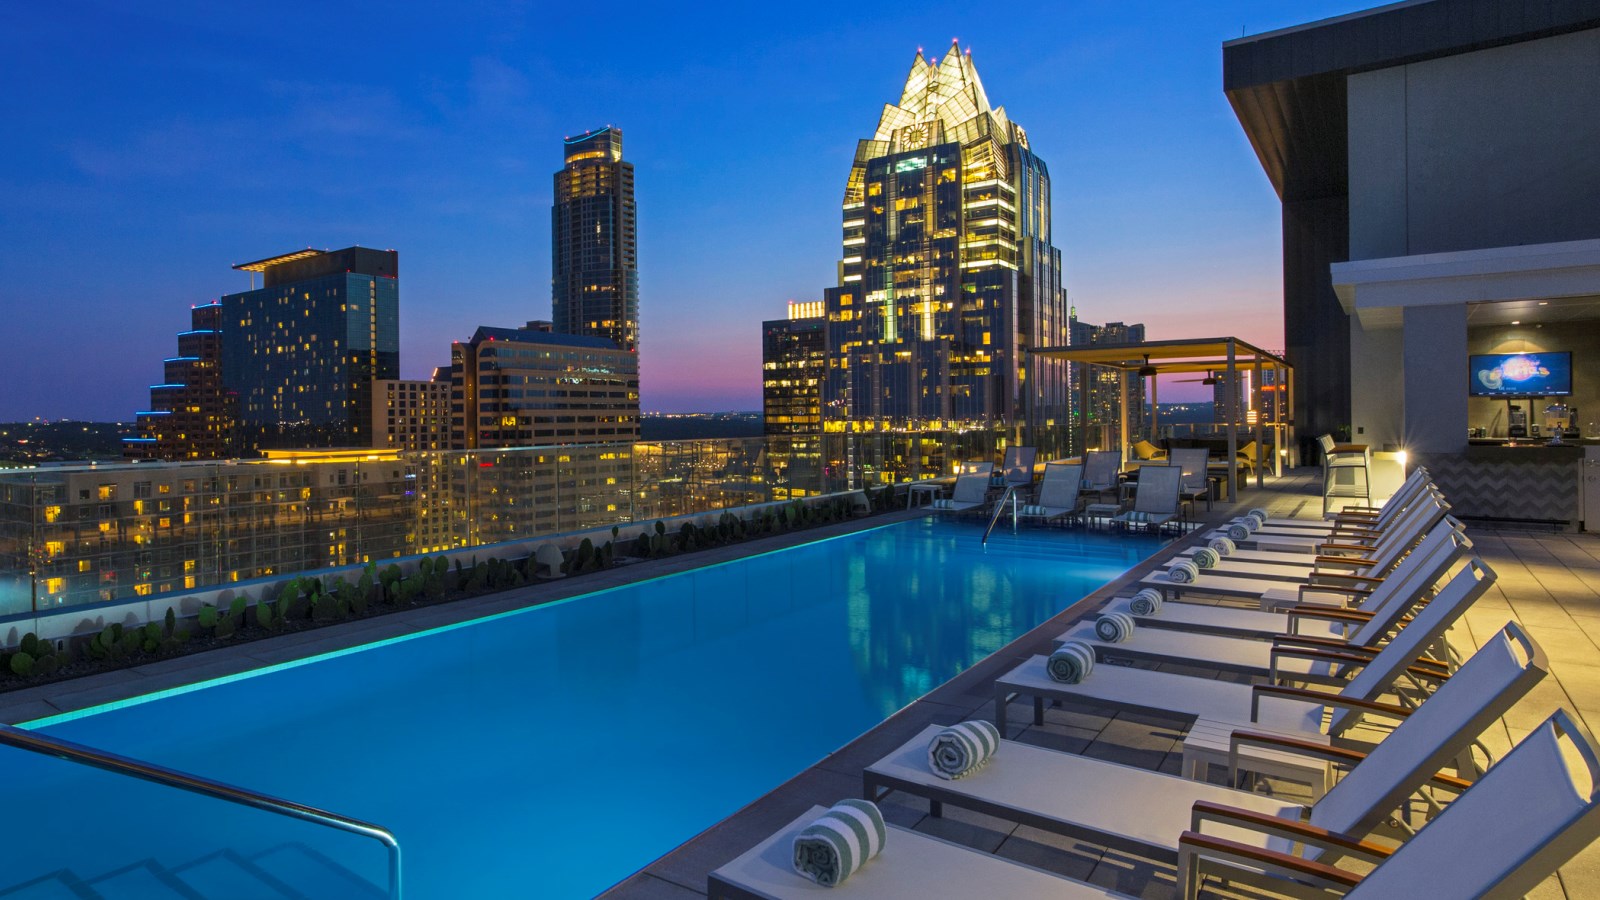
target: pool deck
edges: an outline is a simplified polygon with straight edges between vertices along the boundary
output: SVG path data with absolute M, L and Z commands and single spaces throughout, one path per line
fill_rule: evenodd
M 391 638 L 896 522 L 924 514 L 902 511 L 447 603 L 240 644 L 166 661 L 0 694 L 0 722 L 19 723 Z M 1600 726 L 1600 536 L 1468 526 L 1475 545 L 1500 578 L 1450 635 L 1457 646 L 1475 646 L 1511 618 L 1523 623 L 1550 656 L 1551 674 L 1494 728 L 1485 740 L 1498 754 L 1561 705 L 1593 732 Z M 1145 562 L 775 789 L 610 889 L 608 899 L 705 897 L 707 875 L 810 807 L 860 795 L 862 769 L 931 723 L 945 724 L 992 715 L 991 682 L 1021 660 L 1049 649 L 1051 638 L 1155 566 Z M 1068 840 L 1011 822 L 949 808 L 941 819 L 928 816 L 927 803 L 894 793 L 881 804 L 891 821 L 1048 870 L 1141 896 L 1167 896 L 1174 878 L 1170 867 Z M 1098 715 L 1048 708 L 1044 725 L 1008 735 L 1016 740 L 1173 774 L 1178 773 L 1185 720 L 1125 713 Z M 1316 468 L 1306 468 L 1243 493 L 1242 502 L 1199 511 L 1204 522 L 1220 521 L 1249 506 L 1263 506 L 1275 515 L 1317 517 Z M 1539 898 L 1600 898 L 1599 844 L 1589 848 L 1528 896 Z
M 1594 734 L 1600 723 L 1600 535 L 1539 532 L 1468 525 L 1477 551 L 1500 577 L 1451 632 L 1451 641 L 1466 653 L 1513 618 L 1523 624 L 1550 657 L 1551 674 L 1485 735 L 1485 744 L 1498 755 L 1562 706 Z M 705 897 L 709 873 L 771 834 L 811 806 L 861 796 L 863 769 L 929 725 L 992 717 L 992 681 L 1029 656 L 1050 651 L 1053 637 L 1156 567 L 1153 560 L 1139 566 L 1012 643 L 730 817 L 683 844 L 602 895 L 610 900 Z M 1175 876 L 1172 867 L 1054 835 L 1023 825 L 946 806 L 944 817 L 929 817 L 927 802 L 894 792 L 880 803 L 889 821 L 1043 869 L 1141 897 L 1171 895 Z M 1011 739 L 1176 775 L 1180 767 L 1186 719 L 1104 711 L 1103 716 L 1051 707 L 1041 728 L 1029 724 Z M 1244 493 L 1239 504 L 1217 503 L 1211 511 L 1199 510 L 1203 522 L 1217 522 L 1257 505 L 1274 515 L 1316 518 L 1321 511 L 1317 468 L 1304 468 Z M 1535 898 L 1600 898 L 1600 846 L 1597 842 L 1527 896 Z M 1023 708 L 1014 708 L 1012 726 L 1030 721 Z M 1293 795 L 1293 786 L 1278 783 L 1278 796 Z

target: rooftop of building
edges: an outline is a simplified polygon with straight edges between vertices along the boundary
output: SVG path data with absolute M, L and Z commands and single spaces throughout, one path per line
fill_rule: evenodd
M 610 339 L 596 336 L 567 334 L 528 328 L 511 328 L 488 326 L 480 326 L 475 331 L 472 337 L 467 343 L 476 344 L 488 341 L 500 341 L 610 350 L 618 350 L 616 343 Z

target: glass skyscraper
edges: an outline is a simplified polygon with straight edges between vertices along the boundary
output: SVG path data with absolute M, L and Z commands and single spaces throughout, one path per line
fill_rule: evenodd
M 1045 164 L 1031 152 L 1025 131 L 990 103 L 970 57 L 954 43 L 940 62 L 928 62 L 918 50 L 898 103 L 886 105 L 873 137 L 859 141 L 843 201 L 843 249 L 839 284 L 824 293 L 829 332 L 829 367 L 824 392 L 824 428 L 830 431 L 985 429 L 1052 450 L 1068 419 L 1068 387 L 1064 362 L 1027 357 L 1026 349 L 1068 344 L 1060 252 L 1051 243 L 1050 179 Z
M 224 386 L 237 396 L 235 411 L 241 446 L 251 449 L 280 449 L 369 447 L 372 442 L 372 382 L 399 377 L 397 252 L 354 247 L 336 251 L 306 250 L 239 265 L 235 269 L 263 274 L 263 287 L 222 297 L 222 365 Z
M 610 126 L 564 141 L 564 167 L 555 174 L 552 216 L 552 313 L 555 332 L 608 338 L 623 350 L 636 351 L 638 343 L 638 279 L 633 166 L 622 160 L 622 132 Z

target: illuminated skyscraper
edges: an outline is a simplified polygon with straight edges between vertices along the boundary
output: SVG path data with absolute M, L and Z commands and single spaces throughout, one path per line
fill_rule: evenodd
M 1045 164 L 1031 152 L 1025 131 L 990 103 L 971 59 L 954 43 L 941 61 L 930 64 L 918 50 L 898 103 L 885 106 L 874 136 L 859 142 L 843 201 L 843 252 L 838 286 L 824 293 L 829 327 L 829 368 L 823 396 L 826 431 L 988 429 L 1053 450 L 1065 430 L 1068 408 L 1067 368 L 1061 361 L 1029 359 L 1026 349 L 1068 344 L 1060 252 L 1051 244 L 1050 182 Z
M 554 204 L 552 210 L 552 302 L 555 332 L 608 338 L 620 349 L 636 351 L 638 342 L 638 283 L 633 166 L 622 160 L 622 132 L 608 126 L 565 141 L 565 165 L 554 177 Z
M 163 361 L 163 383 L 150 385 L 150 408 L 137 413 L 138 436 L 123 438 L 124 458 L 140 460 L 171 460 L 222 459 L 237 455 L 233 431 L 234 395 L 222 386 L 221 302 L 212 302 L 191 308 L 191 329 L 178 334 L 178 354 Z
M 766 434 L 815 434 L 821 430 L 820 399 L 821 383 L 827 369 L 826 323 L 820 301 L 789 303 L 789 318 L 763 322 L 763 396 L 764 430 Z

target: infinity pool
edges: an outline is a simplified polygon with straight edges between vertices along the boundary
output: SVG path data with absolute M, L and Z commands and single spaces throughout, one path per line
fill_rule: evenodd
M 597 893 L 759 796 L 1154 552 L 1154 539 L 1055 531 L 996 536 L 980 547 L 981 524 L 918 520 L 723 564 L 77 715 L 34 724 L 49 734 L 339 812 L 389 827 L 403 846 L 407 898 L 528 896 L 579 897 Z M 11 827 L 0 845 L 0 890 L 27 884 L 16 896 L 187 896 L 174 883 L 207 897 L 378 896 L 384 882 L 384 853 L 369 841 L 0 747 Z

